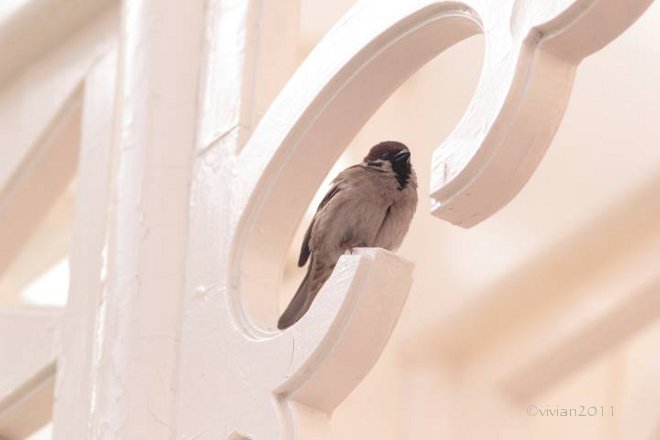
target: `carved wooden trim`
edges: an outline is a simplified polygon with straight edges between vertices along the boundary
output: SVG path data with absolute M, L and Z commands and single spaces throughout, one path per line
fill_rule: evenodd
M 248 96 L 252 81 L 266 81 L 256 67 L 274 55 L 258 51 L 259 25 L 277 27 L 260 13 L 266 1 L 209 0 L 180 3 L 144 0 L 123 5 L 115 151 L 100 158 L 83 158 L 87 180 L 103 191 L 107 206 L 112 184 L 117 199 L 106 224 L 97 224 L 89 249 L 79 242 L 74 254 L 74 294 L 64 322 L 61 366 L 72 369 L 61 375 L 58 392 L 66 393 L 55 431 L 60 436 L 75 436 L 288 439 L 328 439 L 330 414 L 375 364 L 398 319 L 412 281 L 412 265 L 387 251 L 368 248 L 343 257 L 307 315 L 286 332 L 273 331 L 282 265 L 296 226 L 319 183 L 353 136 L 394 89 L 429 60 L 462 39 L 479 32 L 485 33 L 486 50 L 481 80 L 464 118 L 433 158 L 433 214 L 462 226 L 475 225 L 502 207 L 520 190 L 540 161 L 562 117 L 578 61 L 615 38 L 641 14 L 652 0 L 569 0 L 361 1 L 342 18 L 292 77 L 255 128 L 252 122 L 261 114 L 266 102 Z M 86 106 L 100 98 L 100 119 L 85 125 L 87 135 L 99 127 L 107 134 L 111 95 L 88 91 Z M 103 209 L 96 205 L 92 212 L 79 211 L 77 237 L 84 241 L 84 222 L 101 218 Z M 107 295 L 103 310 L 97 310 L 105 278 L 96 279 L 82 269 L 107 268 Z M 295 50 L 295 35 L 289 31 L 281 40 L 283 51 Z M 270 93 L 287 74 L 284 68 L 276 70 L 277 82 L 259 85 Z M 108 235 L 107 267 L 100 254 Z M 107 180 L 89 174 L 91 169 L 107 172 Z M 77 337 L 78 326 L 98 333 Z M 75 374 L 87 375 L 76 391 Z M 86 354 L 73 363 L 77 346 Z M 276 17 L 289 24 L 296 15 Z M 118 169 L 103 168 L 116 160 Z
M 480 81 L 472 100 L 459 124 L 434 155 L 432 172 L 431 193 L 434 203 L 432 209 L 434 215 L 464 227 L 470 227 L 484 220 L 507 204 L 522 188 L 539 164 L 553 137 L 564 113 L 570 94 L 576 67 L 583 58 L 606 45 L 632 24 L 651 5 L 652 0 L 607 0 L 551 1 L 518 0 L 510 2 L 466 1 L 480 17 L 486 41 L 486 52 Z
M 523 0 L 508 2 L 462 1 L 359 2 L 324 38 L 287 84 L 232 162 L 234 170 L 230 185 L 228 277 L 230 284 L 219 291 L 227 297 L 228 314 L 223 319 L 223 347 L 235 364 L 226 364 L 233 406 L 220 414 L 228 427 L 246 437 L 266 438 L 279 431 L 282 438 L 323 438 L 327 433 L 327 417 L 359 381 L 348 382 L 332 358 L 323 357 L 328 343 L 337 352 L 352 353 L 352 357 L 337 356 L 358 363 L 352 377 L 363 378 L 380 350 L 369 354 L 360 350 L 359 334 L 369 332 L 372 340 L 385 342 L 403 304 L 408 287 L 379 281 L 371 289 L 395 298 L 390 314 L 367 314 L 357 321 L 340 302 L 343 297 L 347 304 L 360 288 L 350 286 L 352 277 L 358 282 L 361 276 L 354 260 L 343 258 L 308 315 L 284 334 L 269 330 L 276 314 L 276 296 L 284 256 L 298 221 L 322 177 L 360 127 L 396 87 L 428 60 L 462 39 L 482 30 L 486 35 L 487 46 L 482 77 L 471 106 L 434 161 L 432 194 L 435 200 L 434 213 L 459 225 L 470 226 L 489 216 L 509 201 L 528 179 L 550 141 L 562 115 L 577 62 L 618 35 L 644 11 L 650 1 L 626 3 L 631 9 L 605 24 L 598 39 L 579 30 L 600 25 L 619 1 L 541 3 Z M 410 269 L 394 256 L 391 264 L 402 279 L 410 277 Z M 271 392 L 280 404 L 280 423 L 272 413 Z M 291 379 L 274 388 L 286 370 Z M 293 353 L 285 368 L 282 363 L 288 348 Z M 253 396 L 250 405 L 241 405 L 245 395 Z M 370 289 L 363 286 L 364 301 L 369 301 Z M 296 365 L 297 355 L 310 360 Z M 317 373 L 325 380 L 312 381 Z M 257 365 L 269 365 L 268 373 Z M 365 251 L 360 262 L 372 251 Z
M 54 414 L 54 437 L 59 438 L 92 438 L 90 418 L 95 405 L 94 392 L 96 373 L 104 360 L 99 357 L 103 341 L 104 305 L 107 288 L 107 240 L 112 203 L 110 179 L 113 169 L 113 157 L 117 156 L 113 148 L 113 117 L 115 90 L 116 56 L 114 50 L 92 67 L 84 83 L 84 107 L 81 124 L 81 141 L 78 164 L 77 187 L 77 201 L 70 257 L 71 271 L 69 294 L 60 329 L 62 342 L 56 388 L 57 403 Z

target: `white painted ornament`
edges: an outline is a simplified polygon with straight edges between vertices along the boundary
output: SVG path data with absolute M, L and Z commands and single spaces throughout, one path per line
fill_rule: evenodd
M 328 421 L 333 409 L 348 395 L 374 364 L 397 320 L 410 286 L 411 266 L 383 250 L 366 249 L 342 259 L 311 310 L 297 325 L 283 333 L 267 330 L 277 315 L 276 293 L 283 262 L 295 228 L 320 181 L 354 135 L 392 91 L 430 59 L 466 37 L 482 31 L 486 39 L 486 52 L 480 84 L 461 122 L 434 155 L 432 173 L 433 214 L 467 228 L 495 213 L 520 191 L 542 158 L 564 113 L 576 67 L 582 58 L 606 45 L 636 20 L 651 0 L 517 1 L 487 0 L 451 1 L 362 1 L 352 8 L 318 45 L 281 92 L 234 161 L 236 170 L 231 192 L 230 252 L 224 256 L 231 284 L 219 291 L 227 293 L 228 312 L 219 317 L 223 322 L 221 343 L 227 359 L 217 366 L 226 393 L 217 411 L 229 437 L 305 439 L 328 438 Z
M 123 3 L 117 95 L 110 90 L 114 67 L 109 58 L 97 66 L 85 85 L 84 153 L 81 165 L 85 203 L 78 212 L 76 237 L 89 237 L 75 244 L 72 262 L 72 298 L 64 315 L 54 430 L 56 438 L 328 439 L 331 413 L 361 381 L 378 358 L 397 321 L 411 285 L 412 264 L 380 249 L 364 249 L 343 258 L 306 316 L 286 332 L 273 331 L 278 313 L 277 295 L 287 251 L 297 225 L 321 180 L 359 129 L 396 88 L 427 61 L 466 37 L 483 31 L 487 45 L 482 74 L 475 95 L 460 123 L 433 157 L 431 191 L 433 214 L 467 228 L 489 217 L 519 192 L 541 159 L 561 119 L 579 60 L 605 45 L 635 21 L 652 0 L 492 0 L 440 1 L 423 0 L 361 1 L 342 18 L 295 73 L 255 128 L 250 124 L 261 112 L 248 93 L 259 73 L 252 61 L 274 66 L 267 74 L 283 74 L 276 55 L 254 54 L 257 40 L 271 37 L 276 28 L 280 45 L 295 48 L 295 35 L 286 34 L 297 0 L 192 0 L 187 2 L 143 0 Z M 254 16 L 276 10 L 278 19 L 265 24 L 272 33 L 260 35 Z M 118 124 L 112 125 L 112 105 L 116 105 Z M 109 149 L 112 129 L 117 145 Z

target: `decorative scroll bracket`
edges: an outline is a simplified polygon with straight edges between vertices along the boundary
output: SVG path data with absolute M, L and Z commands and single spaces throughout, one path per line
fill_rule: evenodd
M 431 181 L 432 214 L 463 227 L 470 227 L 484 220 L 506 205 L 524 186 L 539 164 L 555 134 L 567 105 L 577 66 L 582 59 L 605 46 L 631 25 L 649 6 L 653 0 L 618 0 L 546 1 L 520 0 L 503 2 L 474 0 L 463 2 L 480 16 L 486 40 L 486 52 L 479 85 L 460 123 L 434 154 Z
M 223 373 L 215 383 L 224 393 L 217 410 L 225 438 L 327 438 L 329 414 L 365 376 L 382 350 L 399 316 L 411 283 L 411 266 L 387 251 L 368 249 L 343 258 L 308 314 L 297 324 L 283 333 L 270 330 L 277 313 L 277 292 L 286 254 L 297 225 L 322 178 L 363 124 L 401 83 L 433 57 L 470 35 L 482 32 L 486 35 L 486 52 L 481 80 L 471 103 L 461 122 L 434 156 L 431 191 L 434 215 L 468 228 L 500 209 L 520 190 L 538 164 L 562 118 L 577 62 L 615 38 L 645 10 L 651 0 L 514 1 L 488 0 L 443 1 L 407 0 L 390 2 L 362 1 L 349 11 L 310 54 L 273 103 L 241 151 L 222 151 L 225 169 L 231 169 L 229 219 L 226 225 L 230 240 L 221 262 L 229 281 L 217 289 L 226 301 L 216 324 L 223 360 L 208 362 Z

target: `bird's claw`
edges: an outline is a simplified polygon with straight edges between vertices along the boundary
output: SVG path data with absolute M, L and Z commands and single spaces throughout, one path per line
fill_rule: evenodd
M 348 254 L 352 255 L 355 248 L 360 248 L 367 247 L 366 243 L 365 243 L 361 241 L 357 241 L 348 244 L 345 246 L 345 250 Z

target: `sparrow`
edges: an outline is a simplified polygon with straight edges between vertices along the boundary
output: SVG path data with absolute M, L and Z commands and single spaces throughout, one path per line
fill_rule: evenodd
M 394 252 L 400 245 L 408 230 L 417 205 L 417 179 L 410 160 L 410 150 L 402 143 L 394 141 L 384 141 L 372 147 L 363 161 L 340 172 L 332 182 L 331 187 L 320 203 L 303 239 L 297 266 L 302 267 L 309 261 L 306 274 L 290 303 L 279 319 L 278 328 L 282 330 L 292 326 L 306 313 L 323 284 L 330 276 L 340 256 L 356 247 L 380 247 Z

